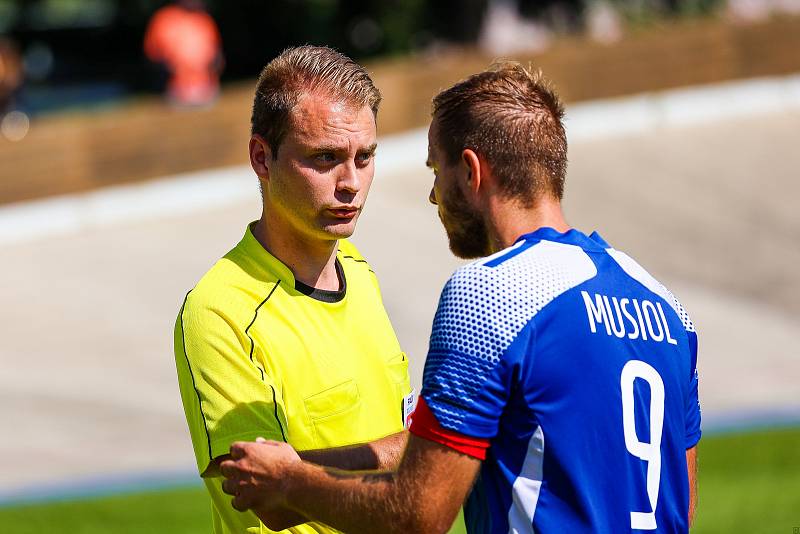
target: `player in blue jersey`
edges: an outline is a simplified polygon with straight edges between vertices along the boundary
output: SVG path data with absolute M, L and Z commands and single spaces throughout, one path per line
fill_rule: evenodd
M 673 295 L 632 259 L 609 245 L 596 233 L 588 235 L 567 226 L 561 208 L 567 154 L 561 102 L 542 80 L 516 63 L 504 63 L 459 83 L 434 98 L 428 162 L 436 177 L 431 194 L 456 256 L 482 259 L 457 270 L 443 290 L 434 322 L 421 393 L 403 460 L 396 472 L 350 474 L 301 462 L 289 445 L 274 442 L 234 444 L 231 460 L 221 465 L 234 506 L 268 517 L 273 507 L 286 506 L 347 532 L 446 532 L 465 499 L 465 519 L 469 533 L 688 532 L 696 495 L 695 447 L 701 435 L 696 368 L 697 337 L 689 317 Z

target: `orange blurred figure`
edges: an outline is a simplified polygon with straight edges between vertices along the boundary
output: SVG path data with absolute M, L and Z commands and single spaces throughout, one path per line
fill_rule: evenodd
M 164 65 L 170 73 L 167 92 L 170 101 L 180 105 L 202 105 L 211 102 L 216 96 L 219 90 L 219 77 L 223 64 L 220 35 L 216 24 L 213 19 L 204 9 L 202 2 L 185 0 L 162 8 L 156 11 L 150 21 L 145 35 L 144 50 L 150 60 Z
M 14 96 L 16 92 L 21 85 L 23 80 L 23 73 L 22 62 L 17 47 L 10 39 L 0 36 L 0 118 L 2 118 L 4 112 L 14 108 Z

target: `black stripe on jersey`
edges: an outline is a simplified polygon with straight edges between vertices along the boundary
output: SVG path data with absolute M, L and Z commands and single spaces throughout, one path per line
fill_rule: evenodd
M 276 397 L 276 393 L 274 387 L 270 384 L 272 391 L 274 411 L 275 418 L 278 423 L 281 433 L 283 441 L 287 442 L 286 436 L 278 415 L 278 410 Z
M 363 263 L 367 264 L 368 270 L 374 274 L 376 273 L 371 269 L 371 267 L 366 260 L 362 259 L 357 259 L 350 255 L 344 255 L 343 253 L 342 258 L 345 258 L 353 260 L 354 262 Z
M 180 313 L 180 318 L 182 341 L 183 349 L 188 369 L 192 380 L 193 387 L 196 393 L 198 400 L 199 411 L 203 420 L 205 432 L 207 437 L 209 456 L 209 458 L 212 462 L 214 459 L 211 447 L 210 432 L 209 434 L 208 425 L 203 410 L 201 396 L 199 391 L 197 388 L 186 349 L 185 338 L 185 332 L 183 318 L 186 302 L 191 291 L 186 294 Z
M 269 300 L 281 282 L 280 278 L 276 282 L 264 300 L 256 307 L 253 318 L 250 323 L 245 329 L 245 333 L 250 341 L 250 347 L 249 356 L 250 360 L 260 371 L 262 383 L 264 380 L 264 370 L 253 360 L 254 346 L 254 339 L 249 335 L 249 330 L 256 321 L 259 309 Z M 272 392 L 275 417 L 280 429 L 283 440 L 285 443 L 287 441 L 283 427 L 278 416 L 275 388 L 270 384 Z
M 265 299 L 256 307 L 253 318 L 250 323 L 245 329 L 245 333 L 250 341 L 249 359 L 259 369 L 261 376 L 261 380 L 264 381 L 264 370 L 253 360 L 254 346 L 254 340 L 249 334 L 249 330 L 257 319 L 258 311 L 270 298 L 281 282 L 280 278 L 274 285 Z

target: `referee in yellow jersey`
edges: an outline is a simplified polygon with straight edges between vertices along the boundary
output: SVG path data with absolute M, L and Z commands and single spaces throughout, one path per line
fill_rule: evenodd
M 260 181 L 263 203 L 262 218 L 246 226 L 242 240 L 210 269 L 188 294 L 175 323 L 174 343 L 179 385 L 199 470 L 211 495 L 214 533 L 271 532 L 285 528 L 295 534 L 338 532 L 287 510 L 270 525 L 262 525 L 252 512 L 237 513 L 222 490 L 218 466 L 235 441 L 264 438 L 289 442 L 306 460 L 343 469 L 386 469 L 395 467 L 405 443 L 404 423 L 413 402 L 407 363 L 383 306 L 375 274 L 356 248 L 346 240 L 353 232 L 373 178 L 376 143 L 376 117 L 381 95 L 364 69 L 350 59 L 327 47 L 303 46 L 286 50 L 266 66 L 259 77 L 252 113 L 252 135 L 249 146 L 251 164 Z

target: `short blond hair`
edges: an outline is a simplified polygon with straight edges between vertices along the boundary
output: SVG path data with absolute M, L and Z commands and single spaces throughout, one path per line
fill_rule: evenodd
M 265 66 L 258 79 L 251 117 L 251 133 L 261 135 L 270 147 L 274 158 L 276 158 L 279 147 L 290 125 L 290 113 L 302 95 L 321 91 L 358 107 L 368 106 L 376 117 L 382 97 L 366 70 L 350 58 L 331 48 L 323 46 L 304 45 L 287 49 Z

